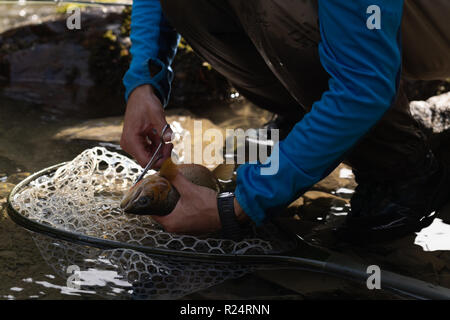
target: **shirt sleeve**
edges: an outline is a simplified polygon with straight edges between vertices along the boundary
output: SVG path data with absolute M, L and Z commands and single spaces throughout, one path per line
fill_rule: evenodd
M 129 96 L 134 89 L 141 85 L 148 84 L 152 85 L 161 101 L 164 106 L 166 106 L 170 96 L 171 82 L 173 78 L 173 72 L 171 68 L 171 64 L 175 55 L 178 42 L 180 37 L 170 25 L 163 14 L 159 0 L 133 0 L 131 19 L 131 34 L 130 36 L 132 44 L 130 51 L 132 56 L 130 66 L 123 79 L 123 82 L 126 90 L 124 99 L 128 100 Z
M 374 126 L 392 104 L 396 95 L 401 66 L 401 56 L 400 33 L 403 8 L 403 1 L 395 0 L 367 0 L 353 1 L 331 0 L 318 0 L 321 41 L 318 47 L 321 63 L 330 76 L 329 88 L 313 106 L 311 111 L 295 126 L 286 139 L 276 145 L 270 158 L 263 164 L 244 164 L 238 170 L 237 179 L 236 198 L 248 216 L 258 224 L 290 203 L 331 172 L 341 161 L 346 152 Z M 368 11 L 369 6 L 374 5 L 380 8 L 380 28 L 369 28 L 367 22 L 371 15 Z M 273 174 L 263 174 L 261 169 L 270 167 L 279 169 Z

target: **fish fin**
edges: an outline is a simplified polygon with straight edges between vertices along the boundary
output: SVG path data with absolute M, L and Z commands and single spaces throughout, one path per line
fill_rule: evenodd
M 232 179 L 234 173 L 235 167 L 235 165 L 233 164 L 220 164 L 212 171 L 213 175 L 219 180 L 224 181 L 228 181 Z
M 159 174 L 160 176 L 165 178 L 170 181 L 173 180 L 178 173 L 178 168 L 176 164 L 174 163 L 173 162 L 171 158 L 170 157 L 164 161 L 160 169 Z

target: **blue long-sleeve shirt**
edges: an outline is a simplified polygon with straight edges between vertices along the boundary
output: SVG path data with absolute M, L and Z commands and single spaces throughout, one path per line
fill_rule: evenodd
M 171 68 L 171 64 L 176 53 L 178 42 L 180 37 L 170 25 L 167 20 L 163 15 L 159 0 L 134 0 L 132 5 L 131 24 L 131 34 L 130 36 L 132 44 L 131 49 L 132 60 L 130 66 L 123 79 L 126 101 L 134 89 L 141 85 L 148 84 L 152 85 L 164 106 L 166 106 L 170 95 L 171 82 L 173 78 L 173 72 Z
M 257 223 L 261 223 L 268 217 L 287 205 L 324 177 L 337 166 L 344 156 L 376 123 L 390 107 L 395 99 L 401 67 L 400 29 L 403 11 L 403 0 L 364 0 L 354 1 L 332 0 L 318 0 L 318 9 L 321 37 L 319 52 L 321 63 L 330 76 L 329 89 L 313 106 L 311 111 L 295 126 L 286 139 L 277 144 L 271 156 L 266 164 L 246 164 L 239 167 L 237 177 L 236 198 L 248 216 Z M 160 10 L 158 0 L 146 1 L 134 0 L 132 21 L 133 61 L 130 69 L 132 73 L 145 72 L 139 69 L 140 63 L 159 50 L 155 41 L 158 22 L 157 15 L 151 10 Z M 381 29 L 369 29 L 366 24 L 370 16 L 367 12 L 367 7 L 377 5 L 381 10 Z M 143 77 L 133 83 L 126 75 L 124 82 L 128 92 L 140 84 Z M 261 174 L 261 169 L 273 166 L 275 160 L 279 171 L 270 175 Z M 144 6 L 140 2 L 151 3 Z

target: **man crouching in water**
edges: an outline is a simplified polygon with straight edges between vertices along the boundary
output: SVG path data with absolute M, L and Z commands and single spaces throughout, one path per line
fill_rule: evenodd
M 259 225 L 272 217 L 327 175 L 343 160 L 353 167 L 358 185 L 351 200 L 351 211 L 338 233 L 342 238 L 358 242 L 374 242 L 402 236 L 417 231 L 431 223 L 431 214 L 441 208 L 450 197 L 450 175 L 447 168 L 434 156 L 424 133 L 409 112 L 409 104 L 402 86 L 402 79 L 443 79 L 450 76 L 450 29 L 447 22 L 450 15 L 450 3 L 446 0 L 407 0 L 403 1 L 379 0 L 342 1 L 338 0 L 300 1 L 268 0 L 253 1 L 241 0 L 146 0 L 134 0 L 132 12 L 131 39 L 132 63 L 124 78 L 127 105 L 121 146 L 143 166 L 147 164 L 159 139 L 152 131 L 160 132 L 167 123 L 163 112 L 169 98 L 172 71 L 170 66 L 176 51 L 180 33 L 201 57 L 232 82 L 236 89 L 252 102 L 277 114 L 270 127 L 280 129 L 283 140 L 275 146 L 280 168 L 274 175 L 262 175 L 260 169 L 267 164 L 246 164 L 239 167 L 237 174 L 237 186 L 234 194 L 223 195 L 192 184 L 179 174 L 172 181 L 182 197 L 171 215 L 154 218 L 171 233 L 199 233 L 206 230 L 222 230 L 225 237 L 235 235 L 241 223 L 249 218 Z M 166 145 L 163 150 L 164 158 L 170 157 L 171 145 Z M 154 142 L 151 147 L 146 141 L 147 137 Z

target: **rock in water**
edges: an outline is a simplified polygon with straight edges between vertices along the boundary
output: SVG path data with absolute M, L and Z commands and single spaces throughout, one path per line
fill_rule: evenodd
M 130 45 L 127 29 L 122 27 L 129 12 L 122 12 L 123 7 L 104 10 L 97 8 L 85 8 L 82 13 L 81 30 L 67 30 L 66 17 L 62 16 L 37 24 L 27 25 L 8 30 L 0 35 L 0 86 L 4 95 L 20 100 L 24 100 L 46 107 L 50 113 L 62 113 L 82 117 L 93 117 L 122 114 L 124 104 L 122 78 L 128 67 L 130 59 L 128 52 Z
M 435 154 L 440 158 L 442 163 L 450 163 L 450 92 L 449 92 L 432 97 L 425 101 L 414 101 L 410 103 L 411 112 L 414 117 L 425 129 L 429 135 L 429 139 L 431 147 Z
M 425 101 L 411 101 L 410 106 L 411 112 L 414 118 L 422 124 L 427 129 L 434 133 L 440 133 L 446 130 L 450 129 L 450 92 L 446 93 L 432 97 Z
M 15 99 L 23 100 L 37 104 L 52 113 L 62 114 L 82 118 L 105 117 L 123 114 L 125 102 L 122 79 L 128 68 L 131 58 L 129 51 L 131 44 L 129 36 L 130 28 L 130 9 L 119 7 L 97 8 L 89 7 L 82 10 L 81 30 L 68 30 L 66 26 L 66 16 L 62 15 L 38 24 L 30 24 L 8 30 L 0 34 L 0 88 L 4 94 Z M 178 47 L 178 52 L 173 63 L 174 75 L 170 105 L 178 107 L 203 110 L 206 104 L 229 103 L 232 90 L 228 81 L 200 59 L 183 40 Z

